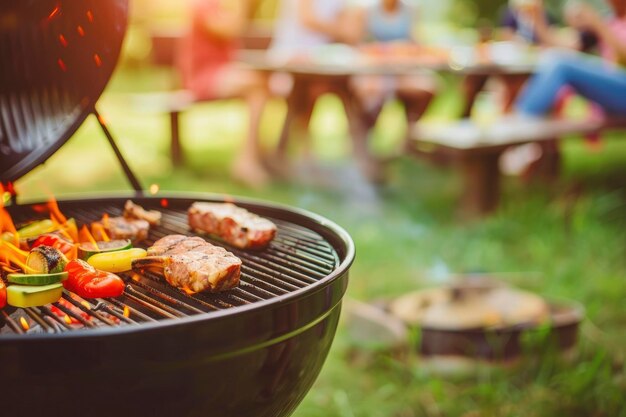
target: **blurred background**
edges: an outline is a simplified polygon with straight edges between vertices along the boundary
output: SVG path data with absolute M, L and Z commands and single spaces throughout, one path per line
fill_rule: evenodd
M 395 157 L 387 168 L 387 182 L 375 186 L 353 169 L 347 120 L 337 96 L 324 95 L 316 104 L 311 123 L 313 151 L 323 168 L 335 173 L 333 182 L 276 180 L 260 190 L 232 181 L 229 168 L 244 140 L 247 123 L 246 105 L 242 100 L 217 100 L 195 104 L 181 115 L 181 138 L 186 164 L 176 168 L 171 161 L 169 120 L 153 93 L 173 91 L 181 84 L 175 68 L 157 61 L 158 42 L 185 31 L 189 22 L 189 0 L 133 0 L 130 25 L 119 65 L 98 106 L 127 160 L 145 185 L 155 193 L 174 190 L 249 196 L 298 206 L 325 215 L 348 230 L 357 244 L 357 260 L 352 270 L 348 297 L 363 301 L 394 297 L 416 289 L 443 284 L 457 274 L 488 273 L 546 297 L 574 299 L 587 308 L 577 360 L 565 362 L 546 354 L 530 359 L 522 369 L 490 367 L 462 377 L 443 377 L 428 373 L 417 355 L 401 355 L 353 341 L 345 324 L 340 328 L 330 356 L 316 384 L 294 415 L 298 417 L 417 416 L 547 416 L 558 415 L 625 416 L 626 378 L 626 316 L 624 309 L 626 282 L 626 133 L 606 133 L 601 146 L 592 150 L 581 140 L 562 141 L 563 171 L 556 183 L 525 182 L 516 177 L 506 177 L 502 205 L 494 215 L 474 222 L 461 222 L 454 213 L 462 182 L 457 173 L 408 156 Z M 90 118 L 63 148 L 15 185 L 25 201 L 73 194 L 130 189 L 95 120 Z M 478 26 L 497 21 L 506 2 L 495 0 L 414 1 L 420 12 L 419 38 L 427 45 L 471 45 L 479 39 Z M 396 156 L 407 130 L 401 103 L 392 101 L 386 105 L 371 135 L 371 151 L 381 158 Z M 441 75 L 442 88 L 425 115 L 426 120 L 441 121 L 457 119 L 463 105 L 458 94 L 460 79 L 450 75 Z M 264 113 L 260 131 L 262 148 L 269 149 L 276 144 L 287 108 L 284 99 L 272 98 Z M 256 30 L 271 31 L 279 0 L 261 0 L 252 21 Z M 547 9 L 560 11 L 564 2 L 547 1 Z M 599 13 L 607 13 L 605 3 L 591 1 Z M 584 105 L 575 100 L 569 107 L 574 114 Z

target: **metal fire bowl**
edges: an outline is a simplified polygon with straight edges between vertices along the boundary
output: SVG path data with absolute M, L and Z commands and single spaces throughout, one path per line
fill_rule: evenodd
M 527 324 L 491 329 L 484 328 L 451 330 L 428 327 L 421 327 L 421 339 L 419 347 L 420 354 L 426 358 L 435 358 L 452 357 L 497 362 L 504 362 L 513 360 L 522 356 L 525 352 L 524 338 L 531 338 L 530 343 L 536 342 L 545 347 L 552 347 L 558 351 L 567 351 L 573 349 L 577 342 L 579 326 L 584 317 L 584 309 L 580 305 L 570 302 L 550 303 L 550 321 L 545 325 Z
M 0 338 L 0 367 L 3 383 L 2 415 L 27 416 L 156 416 L 277 417 L 290 415 L 313 384 L 325 360 L 335 333 L 341 308 L 341 300 L 348 284 L 348 270 L 354 258 L 354 245 L 347 233 L 330 221 L 305 211 L 264 203 L 237 201 L 238 205 L 260 214 L 294 223 L 317 232 L 333 245 L 340 259 L 339 266 L 326 277 L 304 288 L 270 299 L 224 310 L 132 326 L 68 332 L 60 334 L 17 335 Z M 126 198 L 60 201 L 62 211 L 83 210 L 101 214 L 103 204 L 122 205 Z M 217 198 L 192 198 L 187 194 L 187 198 L 169 198 L 169 207 L 184 210 L 195 200 L 217 201 Z M 136 202 L 150 208 L 158 207 L 158 199 L 134 198 Z M 12 211 L 28 208 L 14 207 Z

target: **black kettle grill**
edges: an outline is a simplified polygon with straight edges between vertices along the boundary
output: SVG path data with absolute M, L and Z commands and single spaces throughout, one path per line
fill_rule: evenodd
M 339 318 L 341 301 L 348 282 L 348 270 L 355 256 L 353 241 L 342 228 L 319 216 L 298 209 L 234 198 L 235 203 L 277 223 L 278 235 L 266 250 L 252 252 L 226 247 L 243 260 L 241 285 L 225 293 L 189 295 L 170 286 L 158 275 L 121 274 L 127 284 L 123 297 L 79 301 L 65 290 L 61 302 L 41 307 L 19 308 L 6 307 L 0 311 L 0 375 L 4 389 L 0 415 L 31 416 L 240 416 L 274 417 L 290 415 L 315 381 L 331 345 Z M 88 115 L 96 114 L 95 105 L 115 67 L 126 28 L 128 12 L 127 0 L 27 0 L 0 3 L 0 182 L 9 184 L 43 162 L 68 140 Z M 151 230 L 146 246 L 165 235 L 177 233 L 190 235 L 185 210 L 195 201 L 225 201 L 218 196 L 181 194 L 153 197 L 144 197 L 140 183 L 128 167 L 102 119 L 98 119 L 134 190 L 132 194 L 59 201 L 61 211 L 83 225 L 101 218 L 103 213 L 118 216 L 127 197 L 148 208 L 163 212 L 163 224 Z M 21 205 L 15 200 L 6 208 L 17 223 L 43 218 L 31 204 Z

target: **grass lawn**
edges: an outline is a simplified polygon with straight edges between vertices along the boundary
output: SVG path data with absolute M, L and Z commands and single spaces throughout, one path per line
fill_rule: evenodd
M 514 178 L 505 180 L 502 208 L 492 217 L 475 223 L 462 223 L 455 219 L 455 201 L 460 192 L 460 180 L 452 170 L 442 169 L 405 157 L 389 166 L 389 183 L 376 189 L 363 181 L 351 166 L 345 118 L 336 99 L 324 98 L 317 108 L 312 127 L 316 151 L 324 166 L 338 173 L 332 186 L 277 183 L 260 192 L 245 188 L 229 180 L 229 165 L 244 136 L 246 122 L 243 104 L 234 101 L 199 105 L 184 115 L 183 141 L 189 162 L 184 169 L 174 170 L 169 163 L 167 117 L 138 107 L 122 91 L 148 89 L 153 85 L 139 73 L 120 72 L 99 104 L 100 109 L 118 139 L 120 147 L 145 186 L 158 183 L 161 190 L 200 191 L 250 196 L 295 205 L 326 216 L 348 229 L 358 248 L 347 296 L 363 300 L 395 295 L 445 281 L 450 274 L 475 271 L 500 272 L 505 280 L 548 297 L 573 299 L 585 304 L 588 318 L 583 325 L 578 358 L 572 362 L 562 362 L 547 353 L 515 369 L 486 369 L 465 378 L 445 378 L 426 374 L 418 358 L 400 359 L 381 352 L 354 359 L 353 348 L 342 326 L 319 380 L 294 415 L 298 417 L 521 416 L 626 416 L 626 159 L 626 134 L 608 135 L 600 151 L 592 152 L 579 139 L 564 143 L 564 173 L 559 183 L 524 185 Z M 18 191 L 27 199 L 84 192 L 129 189 L 114 158 L 93 119 L 88 121 L 58 153 L 17 183 Z M 374 134 L 374 147 L 379 153 L 391 152 L 405 129 L 399 107 L 392 105 L 387 108 Z M 266 147 L 275 140 L 286 109 L 278 100 L 269 105 L 262 128 Z M 440 98 L 429 116 L 437 117 L 454 112 L 455 100 L 450 95 Z

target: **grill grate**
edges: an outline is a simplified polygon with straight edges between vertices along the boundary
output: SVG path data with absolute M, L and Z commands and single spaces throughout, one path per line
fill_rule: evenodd
M 331 244 L 318 233 L 300 225 L 270 216 L 264 216 L 275 222 L 278 227 L 277 236 L 267 249 L 260 251 L 245 251 L 225 246 L 243 261 L 240 287 L 220 294 L 206 294 L 202 293 L 190 295 L 170 286 L 160 275 L 148 272 L 144 274 L 127 273 L 119 274 L 127 283 L 125 294 L 117 298 L 84 300 L 65 290 L 61 301 L 45 306 L 20 309 L 6 308 L 0 312 L 0 337 L 4 334 L 57 333 L 103 327 L 138 326 L 144 323 L 208 313 L 267 300 L 304 288 L 326 277 L 340 265 L 339 256 Z M 153 242 L 169 234 L 193 235 L 187 224 L 186 208 L 159 208 L 163 215 L 161 226 L 152 227 L 147 241 L 142 243 L 142 247 L 151 246 Z M 121 215 L 121 204 L 91 204 L 86 203 L 63 210 L 65 214 L 76 219 L 79 225 L 87 224 L 100 219 L 104 212 L 112 216 Z M 33 220 L 33 211 L 21 210 L 13 215 L 17 222 Z M 225 245 L 204 235 L 207 241 L 217 245 Z

